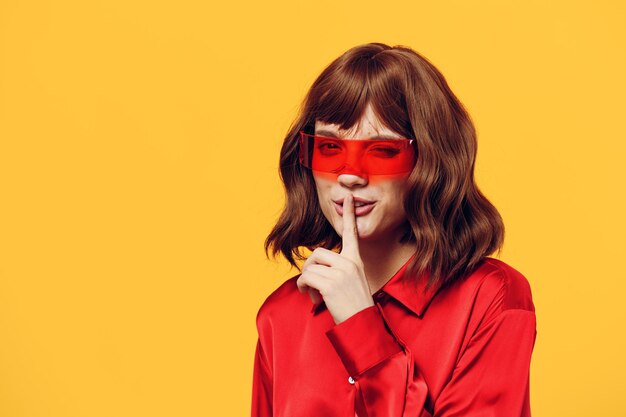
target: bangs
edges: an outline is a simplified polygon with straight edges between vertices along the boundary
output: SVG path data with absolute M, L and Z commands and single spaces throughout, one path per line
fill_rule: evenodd
M 331 72 L 322 73 L 311 89 L 308 102 L 310 119 L 308 126 L 312 134 L 316 120 L 326 123 L 339 125 L 342 130 L 352 130 L 364 115 L 368 103 L 371 103 L 374 114 L 385 127 L 406 138 L 415 138 L 407 110 L 405 88 L 407 84 L 400 63 L 393 57 L 383 52 L 367 59 L 361 57 L 357 60 L 347 62 L 340 65 Z

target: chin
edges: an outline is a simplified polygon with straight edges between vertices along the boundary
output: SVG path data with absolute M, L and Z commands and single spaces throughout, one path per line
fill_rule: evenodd
M 375 239 L 381 235 L 370 227 L 370 222 L 363 223 L 358 217 L 357 220 L 357 224 L 358 236 L 359 240 L 366 240 Z M 339 220 L 335 229 L 340 236 L 342 236 L 343 230 L 343 222 Z

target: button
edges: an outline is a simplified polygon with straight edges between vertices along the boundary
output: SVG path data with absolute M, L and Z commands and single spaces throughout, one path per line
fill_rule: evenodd
M 354 384 L 355 382 L 351 376 L 348 378 L 348 382 L 351 384 Z
M 384 298 L 385 294 L 384 292 L 380 292 L 376 294 L 376 299 L 380 300 L 380 299 Z

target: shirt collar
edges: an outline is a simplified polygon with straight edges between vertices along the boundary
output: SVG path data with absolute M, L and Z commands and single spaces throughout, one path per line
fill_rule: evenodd
M 433 286 L 426 291 L 424 291 L 428 278 L 428 274 L 423 274 L 418 281 L 416 285 L 409 285 L 408 280 L 404 279 L 406 269 L 411 261 L 415 257 L 414 253 L 397 272 L 386 282 L 384 286 L 375 293 L 385 292 L 394 298 L 411 311 L 421 318 L 425 310 L 437 292 L 437 288 Z M 311 312 L 314 316 L 327 307 L 323 300 L 321 303 L 312 307 Z

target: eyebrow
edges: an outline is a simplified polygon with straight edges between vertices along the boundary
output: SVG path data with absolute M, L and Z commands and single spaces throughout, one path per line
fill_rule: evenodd
M 328 130 L 322 129 L 315 131 L 315 136 L 322 136 L 336 138 L 340 138 L 333 132 Z M 382 134 L 378 134 L 380 135 L 373 136 L 367 139 L 376 140 L 395 140 L 402 139 L 404 138 L 399 138 L 394 136 Z

